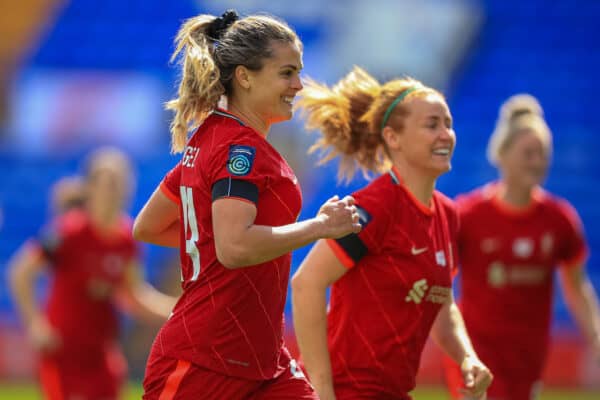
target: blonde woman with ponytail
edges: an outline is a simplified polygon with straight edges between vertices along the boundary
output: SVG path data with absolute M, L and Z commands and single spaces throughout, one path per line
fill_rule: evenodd
M 462 365 L 466 393 L 476 398 L 483 398 L 492 376 L 472 348 L 452 296 L 451 277 L 456 265 L 457 216 L 452 202 L 434 189 L 437 178 L 449 170 L 455 139 L 450 112 L 443 95 L 413 79 L 397 79 L 381 84 L 360 68 L 355 69 L 332 88 L 312 82 L 307 83 L 297 106 L 305 113 L 307 128 L 321 131 L 321 136 L 311 150 L 321 152 L 323 163 L 340 156 L 339 178 L 351 179 L 359 171 L 367 175 L 379 175 L 369 185 L 353 194 L 363 230 L 338 239 L 321 240 L 316 243 L 292 279 L 292 298 L 295 331 L 308 375 L 321 400 L 342 399 L 410 399 L 424 344 L 430 334 L 451 357 Z M 327 312 L 326 291 L 331 286 L 330 304 Z
M 488 158 L 499 171 L 500 179 L 457 198 L 461 223 L 459 235 L 461 297 L 460 306 L 475 348 L 482 359 L 494 373 L 495 378 L 488 393 L 490 399 L 515 400 L 534 400 L 539 393 L 541 376 L 548 350 L 554 279 L 554 273 L 557 269 L 566 303 L 589 343 L 596 357 L 600 362 L 600 313 L 596 296 L 584 268 L 588 252 L 581 222 L 575 210 L 568 202 L 549 193 L 541 187 L 547 172 L 552 152 L 552 136 L 538 101 L 530 95 L 521 94 L 510 97 L 501 107 L 496 127 L 489 141 Z M 448 369 L 448 381 L 455 398 L 462 398 L 457 391 L 460 386 L 458 370 L 449 362 Z
M 144 399 L 279 399 L 317 399 L 314 391 L 289 353 L 283 341 L 283 312 L 286 299 L 291 260 L 291 251 L 321 238 L 336 238 L 361 230 L 352 198 L 332 198 L 322 206 L 317 216 L 297 223 L 301 205 L 301 194 L 297 179 L 286 161 L 266 140 L 272 124 L 292 118 L 292 101 L 302 88 L 299 75 L 302 68 L 302 44 L 292 29 L 283 22 L 268 16 L 239 17 L 233 10 L 218 17 L 201 15 L 184 22 L 177 36 L 174 58 L 181 61 L 182 75 L 177 98 L 166 104 L 175 114 L 171 127 L 173 152 L 184 152 L 181 160 L 166 176 L 137 217 L 134 228 L 135 238 L 155 244 L 180 248 L 183 294 L 169 319 L 158 334 L 148 360 L 144 382 Z

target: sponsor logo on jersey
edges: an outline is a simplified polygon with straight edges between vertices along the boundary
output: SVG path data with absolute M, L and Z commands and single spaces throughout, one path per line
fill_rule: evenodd
M 228 172 L 235 176 L 245 176 L 251 171 L 255 156 L 256 149 L 253 147 L 241 145 L 231 145 L 229 149 L 229 157 L 227 163 L 227 168 Z
M 421 303 L 427 291 L 428 287 L 426 279 L 422 279 L 415 282 L 409 292 L 405 299 L 406 302 L 413 302 L 417 304 Z
M 406 302 L 414 302 L 415 304 L 419 304 L 424 301 L 439 304 L 444 304 L 449 301 L 451 294 L 451 288 L 442 286 L 433 285 L 430 289 L 426 279 L 422 279 L 415 282 L 409 292 L 405 299 Z
M 488 283 L 491 287 L 500 288 L 507 286 L 533 286 L 542 284 L 548 277 L 548 270 L 542 266 L 534 265 L 505 265 L 499 261 L 495 261 L 490 264 L 488 268 Z

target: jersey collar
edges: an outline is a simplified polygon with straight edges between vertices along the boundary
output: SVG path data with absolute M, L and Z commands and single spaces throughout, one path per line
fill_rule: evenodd
M 394 165 L 389 172 L 393 182 L 404 190 L 413 204 L 423 213 L 428 216 L 434 215 L 435 209 L 435 204 L 432 199 L 430 203 L 430 207 L 428 207 L 423 204 L 404 186 L 403 181 L 399 172 Z
M 225 110 L 219 108 L 214 110 L 213 109 L 213 114 L 232 119 L 236 121 L 242 126 L 246 126 L 246 124 L 238 117 Z

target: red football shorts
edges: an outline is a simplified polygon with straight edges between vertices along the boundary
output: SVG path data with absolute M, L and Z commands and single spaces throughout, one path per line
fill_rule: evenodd
M 318 397 L 300 369 L 294 361 L 284 373 L 274 379 L 261 381 L 255 381 L 223 375 L 200 367 L 187 361 L 151 355 L 147 365 L 144 381 L 144 400 L 220 400 L 224 399 L 233 400 L 318 400 Z
M 88 400 L 96 400 L 115 399 L 119 397 L 119 393 L 127 375 L 127 368 L 125 359 L 119 350 L 115 349 L 101 353 L 96 357 L 89 355 L 84 358 L 75 354 L 71 355 L 60 352 L 51 356 L 42 356 L 39 363 L 39 376 L 41 388 L 46 400 L 63 400 L 73 398 L 80 398 Z

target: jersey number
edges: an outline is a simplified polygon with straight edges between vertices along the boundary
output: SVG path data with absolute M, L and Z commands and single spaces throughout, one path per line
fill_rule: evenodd
M 200 254 L 196 243 L 199 238 L 199 234 L 195 210 L 193 202 L 192 189 L 193 188 L 181 186 L 180 191 L 183 212 L 185 236 L 185 248 L 186 252 L 191 259 L 193 264 L 193 273 L 191 281 L 197 280 L 200 272 Z M 191 235 L 189 239 L 187 239 L 189 230 L 191 231 Z

